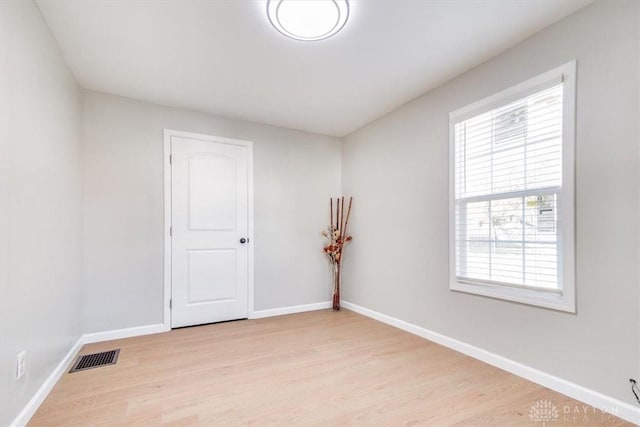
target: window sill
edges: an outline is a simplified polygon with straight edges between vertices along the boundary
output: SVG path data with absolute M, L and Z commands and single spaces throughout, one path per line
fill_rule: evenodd
M 497 285 L 485 284 L 476 283 L 478 284 L 461 283 L 454 279 L 450 284 L 450 290 L 461 292 L 504 300 L 535 306 L 576 314 L 575 298 L 565 294 L 529 289 L 515 288 Z

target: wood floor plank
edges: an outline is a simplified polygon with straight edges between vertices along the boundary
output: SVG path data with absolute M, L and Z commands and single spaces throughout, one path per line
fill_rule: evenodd
M 255 320 L 248 320 L 180 329 L 166 333 L 86 345 L 81 354 L 121 348 L 117 365 L 64 375 L 31 420 L 30 426 L 231 426 L 237 425 L 364 426 L 541 426 L 529 417 L 531 406 L 541 400 L 552 402 L 559 411 L 553 425 L 589 425 L 626 426 L 630 424 L 528 381 L 431 342 L 346 310 L 337 313 L 323 310 L 313 312 Z M 589 408 L 576 416 L 566 408 Z

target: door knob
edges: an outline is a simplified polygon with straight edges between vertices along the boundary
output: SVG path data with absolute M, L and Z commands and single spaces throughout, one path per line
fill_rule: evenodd
M 240 239 L 240 243 L 243 244 L 247 243 L 248 241 L 249 240 L 243 237 Z

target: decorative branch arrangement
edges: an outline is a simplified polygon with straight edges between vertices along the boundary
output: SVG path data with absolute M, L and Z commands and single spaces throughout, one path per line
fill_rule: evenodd
M 334 311 L 340 311 L 340 278 L 342 254 L 346 243 L 351 242 L 352 236 L 347 235 L 350 214 L 352 205 L 352 197 L 350 197 L 346 217 L 344 216 L 345 204 L 344 196 L 343 198 L 336 198 L 335 215 L 335 223 L 334 220 L 334 209 L 333 198 L 330 199 L 330 224 L 327 230 L 323 231 L 322 234 L 328 241 L 324 248 L 324 252 L 328 255 L 333 268 L 333 280 L 334 284 L 332 305 Z

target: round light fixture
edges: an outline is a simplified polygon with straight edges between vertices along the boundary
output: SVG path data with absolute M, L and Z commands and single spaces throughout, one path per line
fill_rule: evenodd
M 349 6 L 347 0 L 267 0 L 267 14 L 272 25 L 280 32 L 286 36 L 297 40 L 312 41 L 325 39 L 334 35 L 344 27 L 349 17 Z

